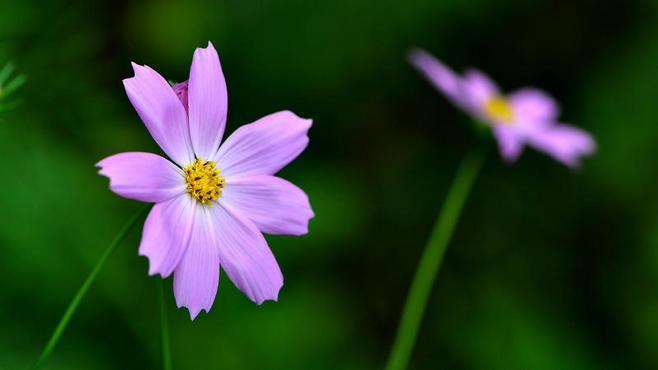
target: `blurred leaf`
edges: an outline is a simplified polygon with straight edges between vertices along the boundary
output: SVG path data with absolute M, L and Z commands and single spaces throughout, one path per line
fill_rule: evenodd
M 11 101 L 6 101 L 10 96 L 14 92 L 25 83 L 26 79 L 25 75 L 18 75 L 12 78 L 11 75 L 14 71 L 15 68 L 13 63 L 9 62 L 0 70 L 0 112 L 7 111 L 19 105 L 21 103 L 17 100 Z

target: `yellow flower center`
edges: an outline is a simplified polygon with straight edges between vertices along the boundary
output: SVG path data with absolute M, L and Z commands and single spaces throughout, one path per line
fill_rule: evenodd
M 216 166 L 215 162 L 211 161 L 204 161 L 197 158 L 194 163 L 184 169 L 185 179 L 187 184 L 186 189 L 190 194 L 203 204 L 209 203 L 219 198 L 225 185 L 225 178 L 221 175 L 219 170 Z
M 494 96 L 487 101 L 484 106 L 484 111 L 487 117 L 492 120 L 499 123 L 511 123 L 514 118 L 514 112 L 511 106 L 505 98 L 501 96 Z

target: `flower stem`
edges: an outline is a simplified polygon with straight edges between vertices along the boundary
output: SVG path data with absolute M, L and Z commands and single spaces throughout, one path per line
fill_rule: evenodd
M 430 237 L 419 263 L 406 300 L 393 347 L 386 366 L 386 370 L 403 370 L 407 368 L 408 362 L 416 340 L 417 335 L 424 311 L 447 246 L 450 241 L 464 204 L 470 190 L 484 161 L 485 154 L 483 149 L 479 147 L 473 147 L 463 160 L 452 183 L 443 206 L 436 220 Z
M 168 322 L 167 318 L 164 291 L 164 284 L 162 279 L 158 279 L 158 298 L 160 310 L 161 347 L 162 361 L 163 370 L 172 370 L 170 348 L 170 344 Z
M 47 360 L 54 349 L 85 294 L 92 284 L 108 258 L 116 248 L 125 238 L 128 233 L 134 226 L 142 215 L 147 210 L 148 206 L 145 206 L 138 212 L 127 222 L 107 248 L 82 285 L 73 298 L 63 315 L 49 340 L 38 359 L 31 369 L 35 370 L 40 368 Z

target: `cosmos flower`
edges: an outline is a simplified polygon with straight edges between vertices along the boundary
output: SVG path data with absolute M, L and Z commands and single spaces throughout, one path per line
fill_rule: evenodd
M 514 162 L 520 155 L 525 145 L 530 146 L 551 156 L 558 161 L 570 167 L 579 167 L 581 157 L 595 152 L 596 145 L 590 134 L 576 127 L 558 122 L 559 109 L 555 100 L 544 92 L 534 88 L 523 88 L 505 96 L 492 80 L 482 72 L 477 70 L 468 70 L 461 77 L 430 54 L 422 50 L 414 50 L 410 55 L 410 62 L 427 77 L 429 81 L 455 105 L 477 120 L 489 124 L 498 143 L 500 153 L 507 162 Z
M 227 90 L 217 52 L 210 42 L 208 47 L 195 50 L 188 81 L 170 86 L 165 79 L 150 67 L 133 64 L 134 77 L 123 80 L 128 97 L 151 135 L 170 160 L 158 155 L 144 152 L 125 152 L 108 157 L 98 163 L 99 173 L 110 178 L 110 189 L 122 197 L 155 204 L 145 222 L 139 253 L 149 259 L 149 275 L 159 274 L 164 278 L 174 273 L 174 293 L 178 307 L 187 307 L 193 320 L 201 310 L 209 311 L 215 299 L 221 268 L 238 288 L 257 304 L 267 300 L 276 300 L 283 283 L 282 273 L 262 233 L 300 235 L 307 234 L 309 220 L 314 216 L 307 196 L 301 189 L 274 174 L 293 160 L 305 149 L 309 141 L 307 134 L 312 122 L 287 111 L 274 113 L 239 128 L 222 143 L 227 113 Z

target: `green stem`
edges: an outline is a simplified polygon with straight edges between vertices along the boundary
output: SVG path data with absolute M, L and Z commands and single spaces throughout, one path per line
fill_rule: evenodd
M 148 206 L 145 206 L 128 221 L 107 248 L 82 285 L 73 298 L 59 322 L 52 335 L 32 369 L 35 370 L 43 366 L 51 354 L 84 296 L 92 284 L 108 258 L 116 248 L 125 238 L 128 233 L 146 210 Z
M 172 370 L 170 348 L 170 344 L 168 324 L 164 294 L 164 284 L 162 279 L 158 279 L 158 298 L 160 310 L 161 348 L 163 370 Z
M 452 236 L 466 199 L 481 167 L 485 158 L 483 149 L 474 147 L 463 160 L 450 188 L 443 206 L 437 218 L 430 237 L 419 263 L 406 300 L 393 347 L 387 365 L 386 370 L 403 370 L 407 368 L 408 362 L 415 343 L 420 324 L 437 274 L 448 244 Z

